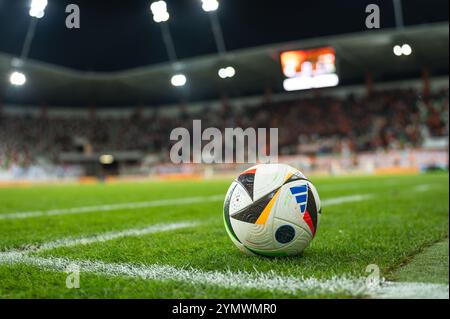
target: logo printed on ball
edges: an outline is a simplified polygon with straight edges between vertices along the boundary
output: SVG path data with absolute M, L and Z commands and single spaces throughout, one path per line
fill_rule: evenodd
M 290 188 L 291 193 L 295 196 L 297 203 L 298 205 L 299 203 L 301 213 L 304 213 L 306 209 L 307 201 L 308 188 L 306 184 L 304 185 L 298 186 Z

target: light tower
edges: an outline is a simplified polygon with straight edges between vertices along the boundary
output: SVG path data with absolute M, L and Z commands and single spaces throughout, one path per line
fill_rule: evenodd
M 168 24 L 169 19 L 170 21 L 170 15 L 168 11 L 167 3 L 163 0 L 151 3 L 150 8 L 153 15 L 153 20 L 160 25 L 163 39 L 169 59 L 172 64 L 173 69 L 177 72 L 178 70 L 177 57 L 175 48 L 172 36 Z M 177 73 L 172 76 L 171 80 L 171 84 L 176 87 L 181 87 L 185 85 L 187 81 L 187 79 L 185 75 L 181 73 Z
M 27 79 L 25 74 L 20 70 L 24 64 L 28 56 L 34 36 L 38 20 L 44 17 L 46 8 L 48 4 L 48 0 L 32 0 L 30 4 L 29 14 L 32 19 L 29 24 L 25 39 L 22 48 L 20 56 L 18 59 L 13 59 L 12 64 L 13 69 L 14 69 L 11 73 L 9 78 L 11 85 L 16 86 L 22 86 L 26 83 Z
M 401 31 L 404 29 L 405 25 L 404 21 L 403 12 L 402 0 L 393 0 L 394 11 L 396 28 Z M 395 45 L 393 49 L 394 54 L 397 56 L 408 56 L 412 54 L 413 50 L 410 44 L 406 43 L 402 45 Z
M 208 14 L 210 21 L 219 56 L 223 64 L 227 60 L 226 53 L 226 47 L 220 22 L 218 17 L 217 12 L 220 6 L 218 0 L 201 0 L 202 4 L 202 9 Z M 228 65 L 219 68 L 218 73 L 219 77 L 223 79 L 230 78 L 234 77 L 236 73 L 235 67 Z

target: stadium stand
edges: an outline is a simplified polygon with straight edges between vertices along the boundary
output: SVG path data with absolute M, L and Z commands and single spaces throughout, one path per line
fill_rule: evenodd
M 141 151 L 145 153 L 168 154 L 167 138 L 174 127 L 191 127 L 193 120 L 201 117 L 205 127 L 217 127 L 223 129 L 227 127 L 280 127 L 280 155 L 341 153 L 345 150 L 356 152 L 375 150 L 402 149 L 422 146 L 426 138 L 448 136 L 448 104 L 449 92 L 447 87 L 424 98 L 415 89 L 400 89 L 375 92 L 368 96 L 356 97 L 352 95 L 343 98 L 330 96 L 298 99 L 247 106 L 245 110 L 225 104 L 220 113 L 206 108 L 196 111 L 185 110 L 173 117 L 156 113 L 148 117 L 135 112 L 132 116 L 121 118 L 71 118 L 22 115 L 4 115 L 0 118 L 1 124 L 0 129 L 1 167 L 7 167 L 12 164 L 29 165 L 39 158 L 43 158 L 53 163 L 61 162 L 58 155 L 64 152 L 78 152 L 83 153 L 116 151 Z
M 239 73 L 230 81 L 218 78 L 216 69 L 221 62 L 221 55 L 209 55 L 180 60 L 178 65 L 190 77 L 190 84 L 183 89 L 170 86 L 169 80 L 173 70 L 171 63 L 144 66 L 134 69 L 111 72 L 85 72 L 28 59 L 22 70 L 30 76 L 30 83 L 19 88 L 0 81 L 0 179 L 71 176 L 147 175 L 157 171 L 190 171 L 184 166 L 170 167 L 170 132 L 177 127 L 191 128 L 194 119 L 202 119 L 202 127 L 230 128 L 279 128 L 279 155 L 302 158 L 302 167 L 320 168 L 328 172 L 339 171 L 347 163 L 331 163 L 332 156 L 346 157 L 371 152 L 373 158 L 377 152 L 439 149 L 439 154 L 416 155 L 421 161 L 409 161 L 402 166 L 417 169 L 425 165 L 448 167 L 448 94 L 448 23 L 438 22 L 399 29 L 387 29 L 371 33 L 371 41 L 367 41 L 367 32 L 362 32 L 306 39 L 297 41 L 236 50 L 229 54 Z M 280 57 L 281 51 L 333 46 L 337 59 L 336 71 L 340 82 L 337 88 L 285 93 L 282 85 L 284 78 Z M 392 53 L 393 45 L 407 40 L 415 44 L 413 57 L 399 57 Z M 8 74 L 15 57 L 0 52 L 0 72 Z M 383 161 L 372 158 L 371 162 L 384 168 L 397 167 L 399 154 Z M 105 165 L 98 159 L 103 155 L 113 155 L 115 162 Z M 324 156 L 328 159 L 325 165 L 317 164 Z M 438 164 L 431 163 L 433 158 L 439 158 Z M 365 169 L 365 174 L 373 169 Z

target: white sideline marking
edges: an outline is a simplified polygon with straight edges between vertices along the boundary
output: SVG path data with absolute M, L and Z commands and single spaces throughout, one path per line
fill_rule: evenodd
M 62 247 L 69 247 L 79 245 L 88 245 L 93 243 L 109 241 L 112 240 L 125 237 L 129 237 L 142 236 L 155 233 L 164 232 L 185 228 L 196 226 L 200 224 L 199 222 L 177 222 L 179 223 L 165 224 L 158 224 L 143 228 L 128 229 L 121 231 L 110 232 L 94 235 L 89 237 L 75 238 L 67 238 L 45 243 L 41 245 L 23 250 L 22 253 L 27 253 L 54 249 Z
M 0 220 L 11 219 L 21 219 L 46 216 L 66 215 L 73 214 L 79 214 L 97 212 L 102 212 L 120 210 L 127 210 L 151 207 L 172 206 L 209 202 L 222 201 L 224 200 L 224 195 L 212 195 L 214 196 L 171 199 L 158 200 L 143 202 L 137 202 L 113 204 L 94 206 L 80 207 L 42 211 L 18 212 L 14 213 L 0 214 Z M 322 200 L 322 205 L 334 205 L 351 202 L 366 200 L 372 196 L 370 195 L 358 195 L 345 196 Z
M 82 238 L 67 238 L 46 243 L 30 248 L 21 251 L 25 253 L 28 252 L 56 249 L 55 248 L 79 245 L 85 245 L 97 242 L 103 242 L 123 237 L 138 236 L 159 232 L 167 231 L 194 226 L 199 224 L 199 222 L 178 222 L 180 223 L 166 224 L 160 224 L 154 225 L 144 228 L 139 228 L 113 232 L 104 233 Z M 348 196 L 326 199 L 322 201 L 322 206 L 327 206 L 338 205 L 343 203 L 361 201 L 371 198 L 371 195 L 351 195 L 353 196 Z
M 415 189 L 412 189 L 416 192 L 425 192 L 431 189 L 432 185 L 426 184 L 424 185 L 419 185 L 413 188 Z
M 383 187 L 388 187 L 404 185 L 408 185 L 409 184 L 405 181 L 401 181 L 390 180 L 386 181 L 366 182 L 363 181 L 359 183 L 343 183 L 327 184 L 315 185 L 319 192 L 320 191 L 344 190 L 357 189 L 366 188 L 364 187 L 375 188 L 379 188 L 381 184 Z
M 78 260 L 51 257 L 45 258 L 28 256 L 22 253 L 12 252 L 0 253 L 0 263 L 9 265 L 22 264 L 33 266 L 48 270 L 64 272 L 69 265 L 75 264 L 80 266 L 81 272 L 110 276 L 122 276 L 147 280 L 165 281 L 170 280 L 198 285 L 212 285 L 224 288 L 249 289 L 276 291 L 292 294 L 300 292 L 307 293 L 334 293 L 347 294 L 353 296 L 367 296 L 377 298 L 436 298 L 449 299 L 449 285 L 436 284 L 383 282 L 379 287 L 371 288 L 366 286 L 364 278 L 353 279 L 349 278 L 335 278 L 324 280 L 320 280 L 313 278 L 297 278 L 290 276 L 279 276 L 275 272 L 263 273 L 236 273 L 232 272 L 204 271 L 196 269 L 188 269 L 178 268 L 168 265 L 142 265 L 110 263 L 105 263 L 100 261 Z
M 362 201 L 370 199 L 373 196 L 369 194 L 356 194 L 358 195 L 345 196 L 327 199 L 322 200 L 321 204 L 324 206 L 338 205 L 344 203 Z
M 93 235 L 94 236 L 75 238 L 66 238 L 33 246 L 20 251 L 23 253 L 34 252 L 78 245 L 86 245 L 98 242 L 103 242 L 116 239 L 118 238 L 134 236 L 140 236 L 154 233 L 167 231 L 190 227 L 200 224 L 199 222 L 179 222 L 177 223 L 152 225 L 145 228 L 138 228 L 116 231 Z M 372 195 L 355 195 L 351 196 L 340 197 L 323 200 L 322 205 L 328 206 L 341 204 L 343 203 L 359 201 L 369 199 Z
M 126 210 L 151 207 L 172 206 L 176 206 L 186 204 L 190 204 L 207 202 L 222 201 L 224 200 L 224 195 L 213 195 L 213 196 L 170 199 L 157 200 L 142 202 L 121 203 L 104 205 L 59 209 L 43 211 L 18 212 L 14 213 L 0 214 L 0 220 L 5 219 L 20 219 L 36 217 L 48 216 L 89 213 L 103 211 L 101 212 L 120 210 Z

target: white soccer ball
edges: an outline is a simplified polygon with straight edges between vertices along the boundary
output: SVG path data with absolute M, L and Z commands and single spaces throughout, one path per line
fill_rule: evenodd
M 321 205 L 318 193 L 313 184 L 298 170 L 288 165 L 282 164 L 261 164 L 250 168 L 242 173 L 238 177 L 231 185 L 226 195 L 224 206 L 224 221 L 227 232 L 234 244 L 242 251 L 248 254 L 274 257 L 298 255 L 306 248 L 316 234 L 321 214 Z

